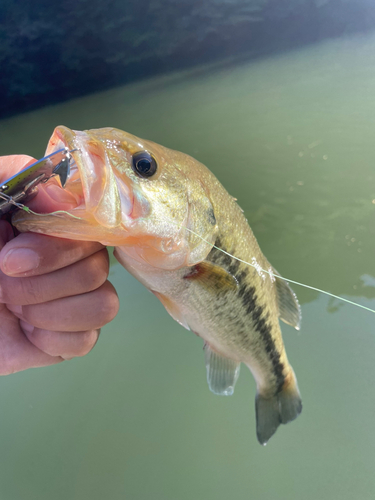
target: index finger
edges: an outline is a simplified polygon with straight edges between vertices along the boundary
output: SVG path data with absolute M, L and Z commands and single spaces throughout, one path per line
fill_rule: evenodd
M 89 256 L 104 248 L 100 243 L 94 242 L 68 240 L 34 233 L 22 233 L 7 243 L 5 245 L 0 252 L 0 268 L 4 274 L 17 277 L 26 276 L 35 276 L 51 272 L 65 267 Z

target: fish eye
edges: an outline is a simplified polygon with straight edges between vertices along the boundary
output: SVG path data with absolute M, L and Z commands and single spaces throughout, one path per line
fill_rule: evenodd
M 157 169 L 157 164 L 155 158 L 149 153 L 145 151 L 141 151 L 133 155 L 133 169 L 139 176 L 144 177 L 150 177 L 154 175 Z

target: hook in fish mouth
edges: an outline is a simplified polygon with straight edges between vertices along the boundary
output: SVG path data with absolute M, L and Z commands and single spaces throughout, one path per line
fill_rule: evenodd
M 60 182 L 62 187 L 65 188 L 66 183 L 70 175 L 70 166 L 73 156 L 72 158 L 72 153 L 80 150 L 77 148 L 71 150 L 70 151 L 68 147 L 65 147 L 65 156 L 61 162 L 54 168 L 52 173 L 55 175 L 58 175 Z
M 81 158 L 82 154 L 82 149 L 76 146 L 74 141 L 75 137 L 73 132 L 66 127 L 60 126 L 55 129 L 47 145 L 46 154 L 52 154 L 56 151 L 63 149 L 67 150 L 66 157 L 54 170 L 54 174 L 58 175 L 60 182 L 59 186 L 72 195 L 75 199 L 77 203 L 77 208 L 85 209 L 86 205 L 85 200 L 85 195 L 82 183 L 82 170 L 84 166 Z
M 56 129 L 48 144 L 46 151 L 46 155 L 51 154 L 62 149 L 65 149 L 66 155 L 64 159 L 54 168 L 53 173 L 59 177 L 61 187 L 70 192 L 70 184 L 80 182 L 80 177 L 81 177 L 78 166 L 80 150 L 79 148 L 72 146 L 62 137 L 56 137 Z

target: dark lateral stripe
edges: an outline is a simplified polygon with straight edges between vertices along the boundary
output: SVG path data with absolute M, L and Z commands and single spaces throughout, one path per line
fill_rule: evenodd
M 217 261 L 222 255 L 226 255 L 224 253 L 217 249 L 220 248 L 222 248 L 222 244 L 220 238 L 218 237 L 215 241 L 214 245 L 216 246 L 212 248 L 208 255 L 206 259 L 207 260 L 214 263 L 217 263 Z M 214 248 L 217 247 L 219 247 L 218 248 Z
M 264 315 L 264 308 L 257 305 L 257 300 L 256 291 L 254 287 L 248 285 L 245 281 L 249 274 L 249 270 L 245 266 L 240 272 L 241 262 L 222 252 L 216 248 L 213 247 L 206 260 L 225 268 L 231 275 L 235 277 L 239 285 L 238 294 L 241 299 L 247 315 L 251 316 L 254 324 L 255 330 L 259 333 L 272 365 L 274 376 L 276 377 L 277 389 L 277 393 L 281 390 L 285 380 L 283 373 L 284 366 L 280 361 L 280 355 L 277 350 L 271 334 L 271 326 L 267 323 L 268 313 Z M 235 250 L 228 251 L 224 246 L 219 236 L 215 242 L 215 246 L 234 255 L 235 255 Z
M 246 269 L 240 270 L 242 271 L 236 274 L 236 278 L 240 286 L 241 285 L 242 285 L 244 281 L 248 275 L 249 274 L 248 269 L 244 268 Z
M 237 260 L 232 258 L 231 264 L 230 264 L 228 268 L 228 272 L 234 276 L 237 276 L 239 270 L 240 264 L 241 263 Z
M 218 248 L 227 252 L 233 254 L 233 251 L 229 252 L 223 245 L 222 240 L 218 237 L 215 242 L 215 245 L 217 248 L 213 248 L 207 257 L 207 261 L 214 263 L 221 266 L 229 272 L 233 276 L 237 279 L 237 275 L 241 262 L 217 249 Z
M 247 314 L 251 316 L 254 323 L 255 330 L 259 333 L 264 345 L 266 351 L 272 364 L 273 372 L 276 378 L 277 388 L 277 392 L 280 392 L 285 380 L 283 373 L 284 366 L 280 361 L 280 355 L 277 350 L 271 334 L 271 327 L 267 322 L 269 315 L 264 313 L 264 308 L 257 305 L 257 299 L 255 287 L 244 284 L 242 284 L 239 289 L 238 294 L 241 299 Z
M 225 251 L 225 252 L 229 251 L 225 248 L 224 248 L 222 243 L 220 237 L 218 237 L 215 242 L 215 247 L 218 247 L 216 248 L 212 248 L 206 259 L 207 260 L 211 262 L 221 266 L 227 269 L 231 264 L 233 259 L 230 256 L 223 252 L 218 249 L 221 249 Z

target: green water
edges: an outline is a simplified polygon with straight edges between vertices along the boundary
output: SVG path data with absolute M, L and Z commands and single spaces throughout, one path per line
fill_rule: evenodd
M 215 397 L 207 388 L 201 341 L 174 322 L 152 295 L 115 263 L 110 276 L 121 297 L 121 313 L 103 330 L 99 344 L 86 358 L 5 377 L 0 382 L 0 500 L 103 500 L 228 500 L 292 500 L 373 499 L 375 494 L 375 362 L 375 315 L 295 286 L 302 305 L 303 321 L 300 334 L 283 324 L 287 352 L 297 374 L 304 405 L 302 416 L 288 426 L 282 426 L 264 449 L 256 442 L 254 406 L 255 383 L 244 367 L 234 397 Z M 55 125 L 63 124 L 76 129 L 114 126 L 190 154 L 209 166 L 243 208 L 266 256 L 282 274 L 343 296 L 375 309 L 375 146 L 375 36 L 334 41 L 257 61 L 236 63 L 158 79 L 109 91 L 0 122 L 0 154 L 25 153 L 40 157 Z

